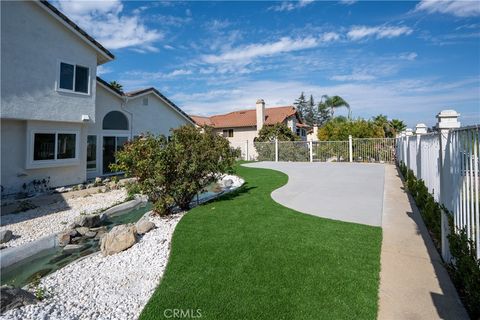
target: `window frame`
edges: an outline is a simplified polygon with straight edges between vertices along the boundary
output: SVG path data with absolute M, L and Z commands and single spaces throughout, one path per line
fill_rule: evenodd
M 232 129 L 223 129 L 222 134 L 223 137 L 228 138 L 233 138 L 234 136 L 234 130 Z M 226 131 L 226 136 L 225 134 Z M 230 134 L 231 132 L 231 136 Z
M 27 163 L 26 165 L 27 169 L 31 169 L 49 167 L 62 166 L 75 165 L 79 163 L 80 143 L 80 131 L 74 130 L 58 130 L 38 129 L 34 129 L 30 131 L 29 136 L 28 134 L 29 140 L 27 144 Z M 35 134 L 55 134 L 54 159 L 42 160 L 34 160 Z M 75 134 L 75 157 L 66 159 L 58 159 L 58 134 Z
M 65 59 L 58 59 L 57 62 L 56 86 L 56 91 L 58 92 L 89 96 L 91 93 L 91 80 L 92 68 L 88 66 L 85 64 L 74 63 Z M 62 63 L 66 64 L 73 65 L 73 83 L 72 90 L 68 89 L 61 88 L 60 85 L 61 69 L 61 65 Z M 75 91 L 76 77 L 76 68 L 77 66 L 88 69 L 88 75 L 87 92 L 85 93 L 86 92 Z
M 86 168 L 87 172 L 96 172 L 98 169 L 98 158 L 99 160 L 98 152 L 98 148 L 99 144 L 98 143 L 98 135 L 96 134 L 87 134 L 87 145 L 86 164 Z M 87 153 L 88 155 L 88 137 L 89 137 L 91 136 L 95 137 L 95 168 L 88 168 Z

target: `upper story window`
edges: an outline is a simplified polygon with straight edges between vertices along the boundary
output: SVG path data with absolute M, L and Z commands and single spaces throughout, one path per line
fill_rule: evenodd
M 117 111 L 111 111 L 105 115 L 102 125 L 102 129 L 107 130 L 127 130 L 129 129 L 129 125 L 127 117 L 121 112 Z
M 226 129 L 228 130 L 223 130 L 223 137 L 228 137 L 230 138 L 234 136 L 233 131 L 233 129 Z
M 61 62 L 60 65 L 60 72 L 58 86 L 59 89 L 69 91 L 80 93 L 88 94 L 89 90 L 90 76 L 88 67 Z

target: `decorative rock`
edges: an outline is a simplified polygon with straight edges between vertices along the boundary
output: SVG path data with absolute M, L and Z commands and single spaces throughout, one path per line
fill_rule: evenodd
M 144 218 L 141 218 L 135 225 L 136 229 L 138 234 L 142 234 L 142 235 L 148 232 L 154 228 L 155 228 L 155 224 L 152 222 Z
M 88 228 L 100 226 L 101 222 L 102 222 L 100 216 L 96 214 L 91 214 L 93 215 L 82 215 L 75 218 L 74 223 L 76 225 L 80 227 L 88 227 Z
M 77 187 L 78 190 L 82 190 L 85 189 L 85 185 L 81 184 L 78 184 Z
M 2 230 L 4 231 L 0 231 L 0 244 L 3 243 L 5 243 L 9 241 L 13 238 L 13 234 L 11 230 Z
M 107 234 L 102 238 L 101 243 L 101 250 L 104 256 L 111 255 L 120 252 L 129 248 L 135 244 L 137 240 L 136 227 L 132 224 L 122 225 L 116 226 Z
M 89 231 L 87 232 L 83 235 L 87 238 L 93 238 L 95 237 L 97 233 L 92 231 Z
M 64 253 L 65 252 L 69 252 L 79 250 L 84 247 L 84 245 L 78 244 L 69 244 L 67 245 L 63 248 Z
M 75 229 L 79 234 L 83 236 L 88 232 L 91 230 L 87 227 L 79 227 Z
M 36 297 L 31 293 L 27 291 L 20 288 L 16 288 L 9 286 L 2 286 L 0 289 L 0 297 L 1 301 L 0 306 L 0 312 L 4 312 L 8 310 L 36 303 L 37 301 Z
M 102 179 L 100 177 L 96 177 L 95 179 L 95 183 L 98 184 L 102 183 Z
M 67 231 L 66 233 L 63 233 L 59 234 L 58 238 L 58 242 L 59 246 L 65 246 L 69 244 L 70 242 L 70 235 Z
M 107 178 L 103 180 L 103 183 L 106 184 L 110 182 L 112 180 L 108 178 Z
M 89 184 L 87 184 L 86 187 L 88 189 L 95 187 L 95 184 L 91 183 Z

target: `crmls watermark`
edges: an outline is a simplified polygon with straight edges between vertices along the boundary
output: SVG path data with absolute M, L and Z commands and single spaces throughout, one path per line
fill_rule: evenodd
M 164 315 L 166 318 L 189 319 L 201 318 L 202 316 L 202 310 L 200 309 L 165 309 L 164 311 Z

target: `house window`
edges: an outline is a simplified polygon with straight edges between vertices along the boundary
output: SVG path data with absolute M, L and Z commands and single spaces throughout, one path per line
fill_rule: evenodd
M 60 70 L 59 83 L 58 85 L 59 89 L 69 91 L 88 94 L 89 92 L 89 81 L 90 77 L 89 72 L 89 68 L 83 66 L 70 64 L 69 63 L 61 62 L 60 65 Z
M 296 130 L 296 133 L 299 137 L 300 135 L 300 130 L 298 127 Z
M 228 130 L 223 130 L 223 137 L 228 137 L 230 138 L 234 136 L 233 133 L 233 129 L 226 129 Z
M 33 146 L 33 161 L 42 161 L 49 160 L 53 161 L 58 160 L 76 159 L 77 139 L 77 133 L 34 133 L 33 138 L 34 139 Z
M 148 97 L 144 97 L 142 100 L 143 107 L 144 106 L 148 106 Z
M 35 161 L 44 160 L 55 160 L 55 140 L 56 134 L 41 134 L 35 134 L 34 139 L 34 154 L 33 158 Z
M 103 173 L 106 174 L 115 173 L 110 167 L 111 164 L 116 163 L 116 152 L 120 151 L 123 148 L 124 144 L 128 142 L 128 137 L 120 136 L 103 136 Z
M 108 113 L 107 113 L 104 118 L 103 120 L 102 127 L 104 130 L 128 130 L 129 128 L 128 120 L 126 116 L 121 112 L 117 111 L 112 111 Z
M 87 164 L 86 164 L 88 172 L 89 171 L 95 171 L 97 166 L 96 165 L 97 156 L 96 158 L 97 144 L 97 136 L 95 135 L 88 135 L 87 138 L 87 160 L 86 158 Z
M 70 159 L 75 158 L 76 140 L 76 135 L 74 134 L 66 134 L 60 133 L 58 134 L 57 135 L 57 159 Z

